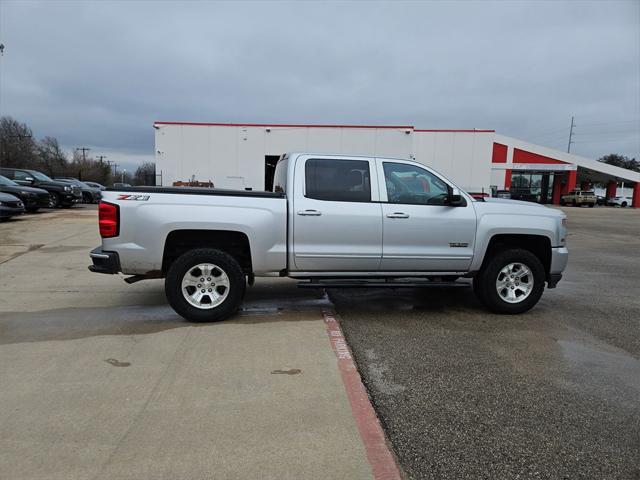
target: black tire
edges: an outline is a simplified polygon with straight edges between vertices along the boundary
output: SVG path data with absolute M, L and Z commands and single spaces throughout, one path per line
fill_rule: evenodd
M 544 267 L 538 258 L 528 250 L 518 249 L 511 249 L 493 254 L 473 280 L 473 289 L 478 298 L 490 311 L 500 314 L 519 314 L 527 311 L 537 304 L 544 290 L 545 276 Z M 532 273 L 533 281 L 532 289 L 528 296 L 518 303 L 510 303 L 502 299 L 496 287 L 496 281 L 501 270 L 511 263 L 520 263 L 528 267 Z
M 561 206 L 565 206 L 566 205 L 566 201 L 565 200 L 561 198 L 560 200 L 560 204 Z
M 624 208 L 628 207 L 627 206 L 627 202 L 625 201 L 621 203 L 621 207 Z
M 195 322 L 212 322 L 225 320 L 237 311 L 243 299 L 246 286 L 245 276 L 239 264 L 233 257 L 226 253 L 215 249 L 202 248 L 188 251 L 176 259 L 169 268 L 165 282 L 165 291 L 167 299 L 174 310 L 185 319 Z M 229 287 L 226 298 L 217 306 L 205 309 L 194 306 L 183 296 L 182 285 L 183 278 L 199 264 L 214 264 L 228 277 Z
M 30 213 L 34 213 L 38 211 L 39 209 L 39 207 L 28 207 L 27 206 L 26 211 Z
M 49 195 L 50 199 L 49 204 L 49 208 L 56 208 L 60 206 L 60 197 L 57 193 L 53 192 L 52 191 Z
M 86 204 L 90 204 L 93 203 L 93 197 L 90 193 L 84 192 L 82 192 L 82 198 L 83 198 L 82 202 Z
M 589 208 L 591 208 L 595 207 L 595 204 L 594 203 L 590 203 L 589 206 Z

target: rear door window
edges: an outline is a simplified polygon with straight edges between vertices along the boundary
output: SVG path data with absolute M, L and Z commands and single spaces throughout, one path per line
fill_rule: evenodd
M 305 197 L 314 199 L 330 201 L 365 202 L 371 202 L 371 183 L 369 162 L 365 160 L 344 160 L 308 159 L 305 165 Z

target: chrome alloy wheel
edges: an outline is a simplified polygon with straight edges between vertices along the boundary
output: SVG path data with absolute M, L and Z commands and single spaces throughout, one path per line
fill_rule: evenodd
M 497 276 L 496 285 L 497 292 L 501 299 L 508 303 L 515 304 L 523 301 L 532 293 L 534 282 L 533 274 L 529 267 L 521 263 L 510 263 L 501 269 Z
M 181 283 L 181 290 L 184 297 L 188 303 L 197 308 L 202 309 L 211 309 L 216 307 L 223 303 L 229 294 L 230 284 L 229 278 L 223 269 L 214 264 L 202 263 L 191 268 L 184 276 Z

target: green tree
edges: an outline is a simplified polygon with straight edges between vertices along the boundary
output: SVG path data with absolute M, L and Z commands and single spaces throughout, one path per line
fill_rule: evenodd
M 634 158 L 630 158 L 626 156 L 619 154 L 608 154 L 598 159 L 598 161 L 608 164 L 634 171 L 640 172 L 640 163 Z

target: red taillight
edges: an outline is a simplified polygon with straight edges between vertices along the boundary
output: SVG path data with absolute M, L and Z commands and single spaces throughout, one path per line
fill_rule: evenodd
M 119 232 L 119 206 L 105 202 L 100 202 L 99 207 L 99 232 L 102 238 L 108 238 L 118 236 Z

